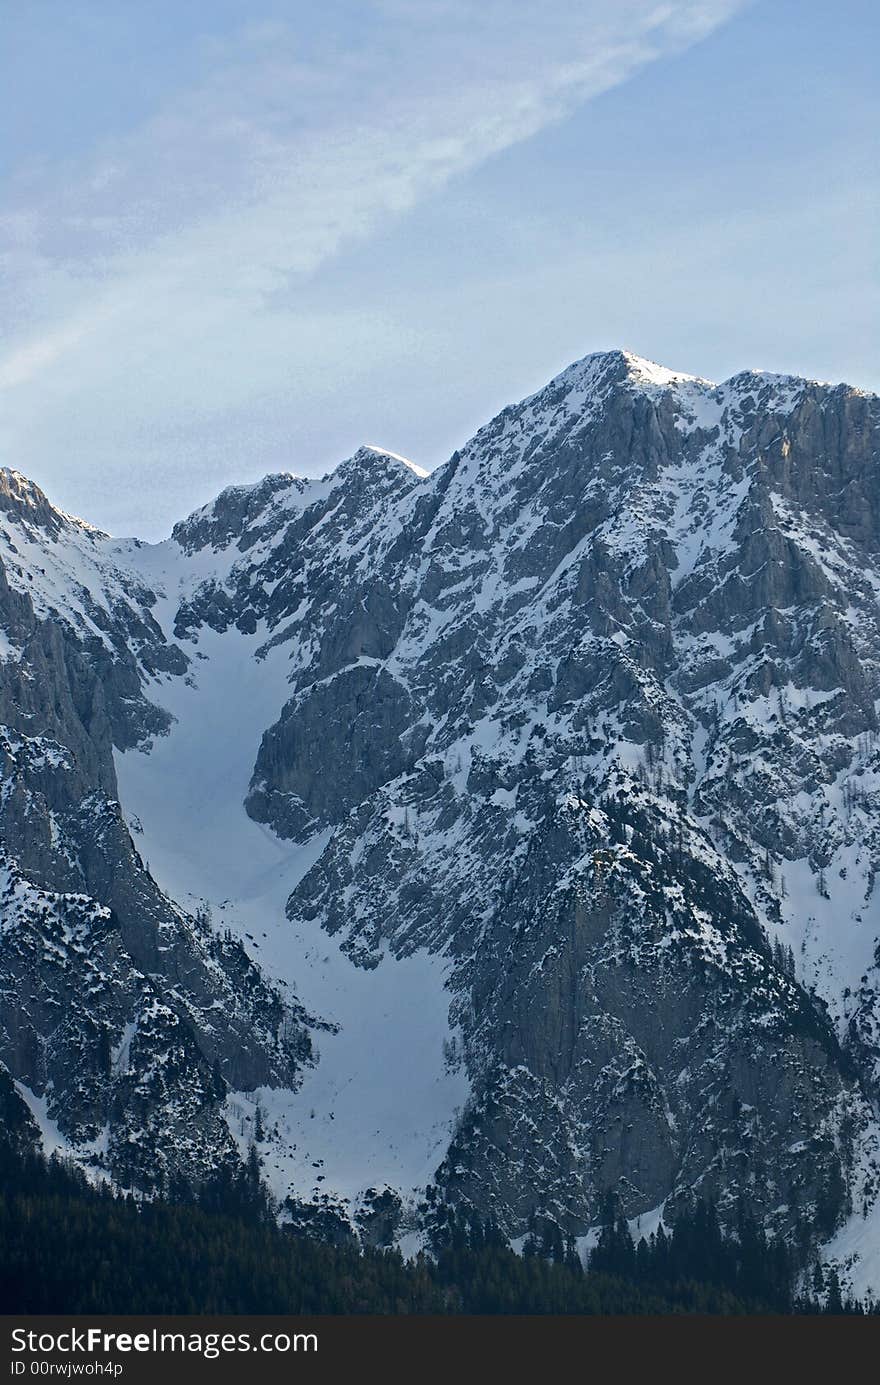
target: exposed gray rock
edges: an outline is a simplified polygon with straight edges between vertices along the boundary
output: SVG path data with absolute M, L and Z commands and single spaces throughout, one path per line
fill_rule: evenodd
M 246 811 L 294 843 L 330 838 L 288 900 L 290 920 L 335 934 L 354 963 L 371 969 L 424 947 L 451 960 L 449 1005 L 473 1092 L 435 1174 L 439 1196 L 491 1212 L 510 1235 L 523 1235 L 535 1214 L 584 1232 L 611 1188 L 632 1216 L 711 1190 L 728 1216 L 745 1196 L 773 1228 L 789 1231 L 804 1213 L 823 1234 L 874 1197 L 880 1030 L 875 873 L 880 845 L 879 401 L 850 388 L 748 372 L 716 387 L 612 351 L 575 364 L 534 397 L 505 410 L 429 478 L 367 447 L 320 482 L 285 475 L 230 490 L 174 530 L 175 611 L 161 632 L 148 552 L 107 542 L 46 507 L 21 478 L 6 481 L 9 585 L 0 589 L 4 630 L 19 655 L 0 671 L 4 789 L 0 822 L 29 902 L 13 929 L 9 997 L 24 976 L 37 997 L 40 908 L 48 908 L 54 936 L 78 940 L 54 992 L 66 1004 L 65 969 L 96 967 L 102 996 L 46 1049 L 60 1076 L 52 1107 L 82 1142 L 110 1120 L 109 1164 L 127 1178 L 125 1131 L 192 1130 L 189 1165 L 205 1165 L 218 1135 L 215 1066 L 237 1088 L 295 1081 L 314 1021 L 258 980 L 249 959 L 162 897 L 134 851 L 118 808 L 109 751 L 163 732 L 149 689 L 194 672 L 203 635 L 232 641 L 286 673 L 273 724 L 262 726 Z M 98 576 L 55 611 L 35 565 L 33 544 L 75 547 Z M 51 1090 L 38 1056 L 51 1022 L 34 1000 L 32 1027 L 8 1023 L 4 1063 Z M 143 1075 L 109 1080 L 96 1059 L 77 1088 L 83 1054 L 118 1044 L 135 1016 L 141 1038 L 127 1049 Z M 377 1244 L 392 1234 L 396 1191 L 379 1189 L 352 1217 Z M 291 1198 L 289 1213 L 339 1228 L 340 1208 Z M 184 1087 L 164 1088 L 155 1055 L 169 1051 Z
M 82 633 L 68 619 L 38 618 L 29 595 L 11 588 L 0 560 L 0 620 L 13 654 L 0 665 L 0 831 L 3 887 L 0 959 L 0 1060 L 40 1099 L 64 1136 L 122 1184 L 156 1188 L 182 1176 L 197 1183 L 237 1155 L 220 1109 L 229 1083 L 236 1088 L 271 1082 L 293 1084 L 312 1053 L 305 1014 L 265 983 L 238 943 L 217 937 L 161 894 L 135 849 L 118 805 L 112 748 L 164 730 L 168 718 L 143 696 L 144 677 L 160 669 L 180 674 L 188 665 L 143 611 L 102 618 L 109 642 Z M 52 544 L 69 520 L 52 510 L 37 489 L 4 472 L 14 531 L 41 525 Z

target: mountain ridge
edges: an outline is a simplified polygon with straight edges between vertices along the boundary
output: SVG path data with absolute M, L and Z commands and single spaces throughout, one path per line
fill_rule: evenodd
M 486 425 L 447 463 L 422 478 L 381 449 L 362 450 L 319 481 L 283 474 L 224 491 L 155 546 L 60 528 L 46 544 L 6 517 L 2 553 L 12 584 L 8 632 L 18 599 L 98 661 L 98 682 L 126 679 L 107 714 L 123 811 L 134 842 L 176 907 L 204 920 L 205 936 L 237 936 L 245 966 L 263 966 L 267 985 L 294 994 L 301 1086 L 225 1084 L 224 1119 L 242 1153 L 255 1135 L 277 1196 L 349 1218 L 368 1192 L 386 1186 L 400 1204 L 396 1238 L 417 1236 L 423 1191 L 491 1213 L 513 1238 L 538 1214 L 586 1237 L 602 1195 L 613 1188 L 632 1217 L 708 1190 L 729 1210 L 746 1191 L 774 1231 L 793 1227 L 794 1207 L 809 1211 L 845 1260 L 874 1218 L 880 1045 L 873 871 L 880 776 L 876 747 L 880 637 L 876 613 L 880 491 L 873 474 L 880 401 L 860 390 L 747 371 L 718 386 L 614 351 L 586 357 Z M 362 1126 L 382 1104 L 383 1081 L 399 1084 L 430 1138 L 393 1101 L 368 1141 Z M 33 814 L 55 812 L 47 795 L 16 749 Z M 409 978 L 418 1014 L 408 1009 L 393 976 Z

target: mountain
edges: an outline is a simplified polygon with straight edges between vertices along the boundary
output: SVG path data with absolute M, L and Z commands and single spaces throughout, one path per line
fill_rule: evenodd
M 227 490 L 156 545 L 113 539 L 52 507 L 35 485 L 11 471 L 0 482 L 3 930 L 0 958 L 0 1056 L 47 1141 L 118 1184 L 159 1192 L 204 1181 L 256 1149 L 284 1216 L 323 1232 L 412 1246 L 446 1206 L 475 1206 L 516 1243 L 539 1221 L 588 1239 L 610 1191 L 632 1223 L 648 1229 L 698 1195 L 711 1195 L 730 1223 L 744 1199 L 770 1230 L 796 1241 L 805 1226 L 862 1293 L 880 1273 L 880 962 L 874 882 L 880 844 L 880 479 L 880 400 L 854 388 L 750 371 L 717 385 L 613 351 L 578 361 L 533 397 L 503 411 L 430 476 L 381 448 L 364 447 L 321 481 L 284 474 Z

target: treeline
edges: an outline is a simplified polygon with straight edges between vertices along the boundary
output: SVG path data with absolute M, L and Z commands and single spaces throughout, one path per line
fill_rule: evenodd
M 514 1254 L 496 1229 L 476 1216 L 437 1209 L 433 1227 L 434 1254 L 406 1263 L 398 1251 L 328 1244 L 278 1226 L 268 1213 L 254 1167 L 240 1175 L 227 1174 L 199 1200 L 142 1202 L 89 1184 L 81 1172 L 61 1162 L 0 1146 L 0 1311 L 7 1313 L 180 1313 L 562 1314 L 863 1312 L 863 1305 L 841 1302 L 837 1283 L 818 1282 L 819 1300 L 794 1295 L 794 1268 L 783 1246 L 766 1242 L 762 1232 L 744 1218 L 735 1238 L 723 1237 L 713 1207 L 704 1204 L 678 1219 L 674 1228 L 633 1246 L 624 1222 L 610 1212 L 585 1270 L 573 1244 L 549 1223 L 528 1238 L 522 1255 Z
M 798 1254 L 780 1239 L 770 1239 L 744 1206 L 740 1209 L 733 1235 L 724 1235 L 714 1203 L 702 1200 L 679 1214 L 670 1232 L 660 1225 L 657 1231 L 635 1243 L 611 1195 L 603 1208 L 602 1225 L 585 1269 L 573 1237 L 565 1237 L 553 1221 L 538 1222 L 525 1240 L 522 1256 L 514 1256 L 496 1229 L 472 1212 L 462 1214 L 440 1206 L 435 1211 L 431 1235 L 437 1252 L 434 1275 L 453 1289 L 465 1283 L 471 1292 L 462 1311 L 490 1313 L 567 1312 L 592 1313 L 861 1314 L 880 1312 L 877 1304 L 843 1296 L 836 1270 L 815 1265 L 812 1274 L 805 1274 Z

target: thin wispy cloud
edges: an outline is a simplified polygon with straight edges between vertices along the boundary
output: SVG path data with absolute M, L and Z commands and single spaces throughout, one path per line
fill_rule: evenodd
M 174 93 L 140 127 L 70 154 L 63 163 L 18 168 L 0 212 L 6 339 L 0 352 L 0 381 L 6 419 L 0 441 L 13 464 L 33 417 L 74 405 L 81 420 L 84 396 L 94 398 L 94 430 L 100 435 L 101 419 L 144 418 L 209 417 L 290 387 L 291 360 L 307 356 L 310 315 L 299 310 L 296 291 L 323 266 L 435 194 L 445 185 L 629 78 L 648 64 L 694 43 L 742 8 L 744 0 L 569 4 L 567 0 L 377 1 L 371 5 L 330 3 L 317 23 L 258 21 L 203 45 L 199 83 Z

